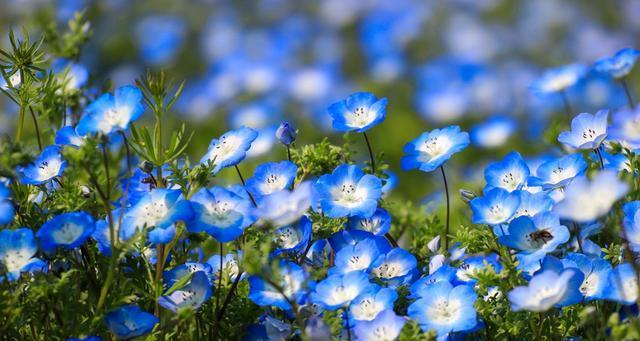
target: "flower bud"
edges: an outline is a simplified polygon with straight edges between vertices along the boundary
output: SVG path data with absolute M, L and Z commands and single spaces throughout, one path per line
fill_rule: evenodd
M 281 123 L 276 132 L 276 136 L 279 141 L 284 145 L 288 146 L 294 142 L 297 136 L 297 130 L 291 125 L 286 121 Z
M 464 189 L 460 189 L 459 191 L 461 198 L 465 203 L 469 203 L 472 200 L 478 196 L 473 192 L 469 190 Z

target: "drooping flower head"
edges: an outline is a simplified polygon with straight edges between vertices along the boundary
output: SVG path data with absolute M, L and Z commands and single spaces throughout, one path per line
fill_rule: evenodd
M 586 176 L 581 176 L 574 179 L 569 186 L 566 187 L 564 199 L 554 207 L 554 212 L 558 214 L 561 218 L 570 219 L 579 223 L 590 222 L 608 213 L 614 203 L 620 199 L 628 192 L 629 188 L 626 183 L 618 179 L 617 172 L 609 170 L 605 170 L 600 172 L 594 177 L 593 181 L 589 181 Z
M 38 230 L 37 235 L 41 243 L 42 249 L 46 252 L 54 251 L 58 247 L 63 247 L 70 250 L 77 248 L 83 244 L 92 234 L 95 228 L 95 221 L 88 213 L 84 212 L 61 213 L 48 221 Z
M 418 169 L 425 172 L 430 172 L 444 164 L 451 156 L 467 147 L 469 143 L 469 135 L 465 132 L 461 132 L 459 126 L 451 126 L 446 128 L 433 130 L 422 134 L 417 138 L 404 146 L 404 151 L 407 155 L 402 157 L 401 164 L 403 170 Z
M 187 225 L 188 229 L 193 232 L 198 232 L 205 231 L 221 242 L 228 242 L 233 240 L 240 236 L 244 230 L 256 220 L 253 211 L 253 206 L 250 200 L 224 188 L 215 186 L 210 189 L 202 189 L 192 196 L 190 201 L 193 211 L 193 215 Z
M 640 51 L 630 48 L 623 48 L 610 57 L 606 57 L 599 60 L 594 63 L 593 67 L 595 71 L 606 74 L 614 78 L 619 79 L 625 77 L 631 71 L 640 55 Z
M 34 162 L 26 166 L 17 168 L 17 171 L 20 175 L 20 181 L 24 184 L 37 185 L 42 184 L 62 174 L 67 164 L 66 160 L 63 159 L 58 146 L 49 146 L 44 148 L 42 152 Z
M 558 141 L 572 148 L 581 149 L 594 149 L 599 148 L 602 143 L 607 136 L 607 130 L 608 110 L 600 110 L 594 115 L 586 113 L 582 113 L 573 118 L 570 131 L 561 132 L 558 137 Z
M 29 272 L 40 271 L 46 269 L 46 264 L 41 260 L 34 256 L 39 248 L 31 230 L 26 228 L 19 228 L 21 229 L 11 230 L 7 229 L 0 231 L 0 263 L 2 272 L 6 271 L 6 274 L 9 281 L 14 281 L 20 278 L 21 272 Z
M 359 166 L 343 164 L 337 167 L 332 174 L 326 174 L 320 177 L 314 186 L 317 196 L 317 201 L 320 203 L 323 213 L 332 218 L 337 218 L 347 216 L 358 216 L 369 217 L 374 214 L 377 207 L 377 202 L 381 195 L 382 183 L 380 179 L 373 175 L 363 173 Z
M 587 164 L 581 154 L 571 154 L 559 158 L 548 161 L 540 165 L 536 172 L 536 176 L 532 176 L 529 180 L 529 185 L 534 186 L 539 186 L 546 190 L 564 187 L 570 183 L 574 177 L 584 174 L 587 168 Z
M 148 229 L 157 228 L 164 229 L 168 228 L 179 221 L 185 221 L 192 217 L 192 212 L 191 205 L 183 198 L 180 190 L 174 190 L 163 188 L 155 188 L 138 200 L 138 202 L 125 213 L 120 231 L 120 237 L 124 240 L 130 239 L 135 233 L 144 229 Z
M 588 70 L 587 65 L 576 63 L 553 68 L 548 70 L 537 80 L 532 84 L 531 88 L 536 91 L 543 93 L 553 93 L 563 91 L 573 86 L 587 74 Z
M 390 341 L 398 338 L 406 322 L 406 319 L 394 313 L 393 309 L 386 309 L 378 314 L 375 319 L 368 321 L 358 321 L 354 327 L 354 332 L 358 339 L 359 340 L 379 340 Z
M 542 312 L 554 307 L 562 307 L 578 303 L 582 300 L 582 295 L 579 289 L 585 276 L 577 269 L 570 268 L 558 272 L 551 270 L 544 271 L 534 276 L 529 282 L 527 286 L 520 286 L 515 288 L 508 293 L 508 298 L 511 303 L 511 308 L 514 312 L 523 310 L 537 312 Z
M 167 309 L 176 312 L 180 309 L 189 308 L 196 310 L 212 296 L 212 287 L 206 273 L 202 271 L 197 271 L 192 277 L 188 284 L 166 296 L 162 296 L 158 298 L 158 304 Z
M 521 189 L 526 183 L 530 173 L 526 163 L 518 152 L 509 152 L 502 161 L 495 162 L 486 167 L 484 171 L 484 176 L 487 183 L 486 189 L 496 188 L 502 188 L 510 192 Z
M 111 333 L 112 333 L 119 339 L 128 339 L 140 336 L 145 335 L 151 332 L 156 324 L 159 323 L 159 319 L 154 315 L 143 310 L 138 305 L 125 305 L 127 306 L 122 306 L 106 314 L 104 321 Z
M 476 224 L 484 224 L 495 225 L 502 224 L 509 221 L 515 214 L 520 204 L 520 196 L 517 192 L 511 193 L 501 188 L 494 188 L 486 192 L 485 192 L 483 196 L 477 197 L 470 201 L 470 205 L 473 212 L 473 222 Z
M 317 283 L 314 291 L 311 295 L 311 300 L 328 310 L 336 310 L 347 306 L 363 292 L 372 285 L 369 281 L 369 277 L 365 272 L 359 271 L 354 271 L 343 275 L 339 274 L 334 274 L 329 276 L 325 279 Z
M 331 105 L 328 109 L 328 111 L 333 120 L 333 128 L 339 131 L 346 132 L 353 131 L 361 133 L 366 131 L 384 120 L 386 116 L 386 112 L 387 98 L 378 99 L 374 94 L 363 92 L 359 92 L 351 95 L 345 99 Z
M 470 330 L 476 326 L 477 322 L 477 314 L 473 306 L 477 298 L 476 294 L 471 286 L 467 285 L 454 286 L 450 283 L 446 281 L 439 281 L 426 287 L 421 298 L 411 304 L 408 308 L 407 312 L 409 317 L 417 321 L 425 332 L 432 330 L 436 331 L 439 337 L 444 336 L 452 332 L 460 332 Z
M 118 131 L 127 130 L 130 123 L 138 119 L 144 113 L 144 107 L 142 103 L 143 96 L 141 91 L 137 87 L 129 86 L 117 88 L 114 94 L 106 93 L 102 95 L 88 106 L 85 110 L 85 114 L 80 120 L 76 128 L 77 133 L 82 136 L 92 133 L 110 134 Z
M 254 172 L 254 176 L 246 180 L 246 189 L 256 198 L 258 198 L 272 194 L 281 190 L 291 188 L 296 176 L 297 170 L 297 166 L 293 163 L 289 161 L 283 161 L 279 162 L 267 162 L 257 167 Z
M 212 161 L 215 165 L 213 172 L 214 174 L 227 167 L 235 166 L 243 160 L 252 143 L 258 136 L 258 132 L 250 128 L 244 126 L 234 130 L 228 131 L 217 139 L 212 139 L 207 152 L 199 162 L 203 164 Z

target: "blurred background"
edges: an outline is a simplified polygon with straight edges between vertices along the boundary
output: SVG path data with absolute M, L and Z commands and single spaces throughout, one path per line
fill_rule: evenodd
M 473 145 L 446 165 L 454 192 L 463 187 L 478 191 L 482 188 L 482 170 L 486 163 L 500 158 L 513 149 L 520 150 L 534 165 L 539 156 L 555 152 L 555 123 L 567 124 L 561 99 L 557 94 L 545 95 L 530 91 L 530 86 L 547 68 L 575 62 L 589 64 L 624 47 L 634 47 L 640 30 L 640 1 L 628 0 L 587 1 L 553 0 L 462 0 L 440 1 L 408 0 L 266 0 L 242 1 L 194 0 L 59 0 L 1 0 L 0 7 L 0 46 L 8 48 L 8 28 L 24 28 L 36 37 L 51 28 L 65 29 L 76 12 L 85 12 L 93 36 L 74 63 L 88 72 L 88 89 L 100 89 L 110 82 L 115 86 L 131 84 L 149 69 L 164 69 L 177 81 L 186 80 L 186 87 L 169 125 L 186 121 L 195 134 L 189 153 L 196 163 L 204 153 L 210 140 L 227 130 L 245 125 L 258 129 L 260 136 L 250 151 L 251 160 L 243 166 L 248 174 L 261 161 L 286 159 L 285 149 L 276 142 L 274 132 L 280 121 L 287 119 L 300 129 L 299 144 L 318 142 L 326 134 L 336 143 L 342 143 L 342 136 L 331 129 L 327 106 L 355 91 L 368 91 L 389 100 L 387 120 L 369 132 L 375 152 L 382 151 L 399 181 L 394 197 L 439 205 L 443 196 L 440 175 L 417 172 L 402 173 L 399 166 L 403 145 L 427 130 L 455 124 L 470 132 Z M 591 74 L 567 92 L 575 112 L 591 112 L 603 108 L 618 108 L 626 104 L 621 85 L 596 74 Z M 13 134 L 16 111 L 6 100 L 0 103 L 0 133 Z M 354 134 L 351 138 L 359 160 L 368 160 L 363 137 Z M 631 88 L 637 89 L 638 78 L 632 75 Z

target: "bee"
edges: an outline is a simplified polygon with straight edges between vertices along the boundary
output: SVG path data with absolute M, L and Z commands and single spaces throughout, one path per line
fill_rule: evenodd
M 542 230 L 536 231 L 532 233 L 529 234 L 531 240 L 539 243 L 541 242 L 544 244 L 553 239 L 553 236 L 548 230 L 544 229 Z

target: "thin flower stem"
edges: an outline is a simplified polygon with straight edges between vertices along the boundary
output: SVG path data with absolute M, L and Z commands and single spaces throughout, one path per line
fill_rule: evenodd
M 37 118 L 32 108 L 29 105 L 29 110 L 33 120 L 34 126 L 36 133 L 37 141 L 40 152 L 43 148 L 42 146 L 41 137 L 39 127 L 37 120 Z
M 221 308 L 220 308 L 216 318 L 217 323 L 223 319 L 227 307 L 230 302 L 234 292 L 238 285 L 243 274 L 243 272 L 239 271 L 238 272 L 238 273 L 224 300 Z
M 24 108 L 21 106 L 19 111 L 19 115 L 17 131 L 16 136 L 16 142 L 20 142 L 22 138 L 23 134 L 24 125 L 25 117 L 26 113 Z
M 598 157 L 601 170 L 602 169 L 604 169 L 604 162 L 601 150 L 600 151 L 600 147 L 597 147 L 595 150 L 596 153 Z
M 584 252 L 581 239 L 580 236 L 580 230 L 579 225 L 575 222 L 573 222 L 574 232 L 578 246 L 580 252 L 584 254 Z
M 441 164 L 440 168 L 442 175 L 445 189 L 446 203 L 446 220 L 444 240 L 445 244 L 445 250 L 449 250 L 449 244 L 448 237 L 450 230 L 450 201 L 448 184 L 445 171 L 443 166 Z
M 286 145 L 288 159 L 291 163 L 292 161 L 291 152 L 290 145 Z
M 220 244 L 220 260 L 219 265 L 220 267 L 219 272 L 218 285 L 217 292 L 222 293 L 221 289 L 222 287 L 223 265 L 223 258 L 222 260 L 223 254 L 224 245 L 221 241 Z M 215 305 L 216 313 L 220 307 L 219 304 L 220 299 L 220 295 L 216 295 L 216 303 Z
M 560 92 L 563 102 L 565 110 L 565 112 L 569 118 L 573 117 L 573 111 L 567 94 L 564 90 Z
M 122 197 L 121 207 L 126 208 L 127 204 L 127 198 L 129 190 L 131 179 L 131 155 L 129 147 L 128 139 L 126 138 L 126 134 L 122 131 L 120 133 L 123 138 L 126 154 L 127 173 L 127 177 L 124 191 Z M 121 226 L 125 210 L 126 209 L 122 209 L 119 216 L 118 226 Z
M 246 183 L 244 179 L 238 166 L 236 165 L 234 166 L 236 170 L 242 184 L 245 189 L 245 190 L 254 206 L 255 207 L 257 207 L 257 204 L 254 198 L 250 192 L 246 189 Z
M 344 314 L 346 326 L 347 338 L 348 341 L 351 341 L 351 334 L 350 327 L 349 314 L 347 309 L 345 307 L 344 312 Z
M 627 85 L 626 77 L 624 77 L 620 79 L 621 86 L 622 85 L 626 95 L 629 107 L 632 109 L 635 107 L 634 101 L 628 83 Z
M 369 154 L 370 158 L 371 166 L 371 174 L 375 174 L 375 159 L 371 146 L 370 142 L 366 133 L 367 132 L 363 132 L 363 135 L 365 139 Z
M 399 246 L 397 242 L 390 233 L 386 233 L 384 236 L 390 243 L 394 248 Z

